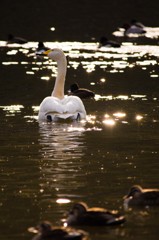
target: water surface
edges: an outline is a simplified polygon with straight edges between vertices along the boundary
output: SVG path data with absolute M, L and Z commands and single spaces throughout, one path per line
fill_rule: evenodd
M 68 58 L 68 68 L 65 87 L 66 95 L 71 83 L 78 82 L 81 87 L 87 87 L 96 93 L 95 98 L 83 100 L 87 113 L 87 118 L 85 122 L 65 123 L 38 123 L 37 116 L 40 103 L 44 97 L 51 94 L 56 74 L 56 63 L 52 62 L 46 58 L 37 58 L 34 54 L 38 41 L 30 42 L 22 46 L 18 45 L 6 45 L 5 41 L 0 42 L 1 85 L 0 92 L 1 97 L 0 104 L 0 135 L 1 145 L 0 150 L 1 173 L 0 177 L 1 187 L 0 191 L 1 199 L 0 204 L 1 214 L 0 218 L 1 228 L 0 235 L 3 240 L 13 239 L 31 239 L 33 235 L 27 232 L 27 228 L 35 225 L 41 221 L 48 220 L 57 225 L 61 224 L 60 220 L 75 201 L 86 201 L 89 206 L 99 206 L 111 209 L 117 209 L 127 216 L 127 222 L 122 226 L 114 228 L 86 228 L 93 240 L 122 238 L 127 239 L 157 239 L 158 208 L 137 210 L 126 213 L 123 208 L 123 197 L 127 192 L 130 186 L 134 184 L 140 184 L 145 188 L 158 187 L 158 173 L 159 117 L 158 113 L 159 105 L 158 65 L 159 47 L 156 41 L 158 30 L 157 25 L 148 35 L 141 38 L 123 40 L 121 48 L 98 48 L 98 42 L 64 41 L 48 41 L 44 44 L 50 48 L 59 47 L 63 49 Z

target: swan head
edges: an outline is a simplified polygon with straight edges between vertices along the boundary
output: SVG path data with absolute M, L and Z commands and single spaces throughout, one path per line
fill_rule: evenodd
M 53 60 L 56 61 L 60 60 L 61 58 L 65 58 L 64 52 L 62 50 L 58 48 L 53 48 L 55 49 L 50 49 L 46 51 L 45 50 L 42 54 L 45 56 L 47 56 Z

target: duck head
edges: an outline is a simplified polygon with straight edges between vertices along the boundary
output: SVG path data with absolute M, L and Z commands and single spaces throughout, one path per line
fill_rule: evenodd
M 77 217 L 85 213 L 86 213 L 86 212 L 88 208 L 87 204 L 83 202 L 81 202 L 74 204 L 74 205 L 70 212 L 68 213 L 71 215 L 73 215 Z
M 138 197 L 142 192 L 142 187 L 138 185 L 135 185 L 131 187 L 127 195 L 128 196 L 123 197 L 126 198 L 133 197 L 131 198 L 135 197 Z

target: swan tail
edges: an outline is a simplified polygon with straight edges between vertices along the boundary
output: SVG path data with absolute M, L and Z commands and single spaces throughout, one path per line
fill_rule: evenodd
M 53 122 L 60 121 L 75 121 L 73 120 L 77 121 L 80 121 L 81 117 L 80 113 L 73 113 L 75 114 L 69 113 L 61 113 L 63 114 L 59 113 L 53 114 L 50 113 L 46 115 L 46 120 L 49 122 L 55 121 Z

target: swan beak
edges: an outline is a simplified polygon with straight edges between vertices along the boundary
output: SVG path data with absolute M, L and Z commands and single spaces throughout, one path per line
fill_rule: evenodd
M 44 55 L 48 55 L 52 50 L 50 49 L 48 50 L 43 52 L 42 54 Z
M 52 50 L 50 48 L 49 50 L 45 50 L 47 51 L 43 50 L 36 52 L 36 55 L 39 56 L 47 56 Z

